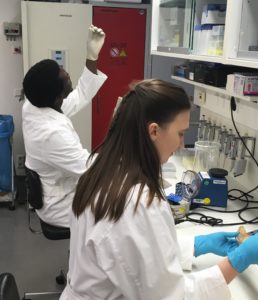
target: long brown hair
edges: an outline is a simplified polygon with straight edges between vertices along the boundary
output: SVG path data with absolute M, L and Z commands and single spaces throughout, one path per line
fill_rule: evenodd
M 80 178 L 78 184 L 72 207 L 75 215 L 79 217 L 87 207 L 90 207 L 95 218 L 95 223 L 102 219 L 107 218 L 116 222 L 122 215 L 126 205 L 128 193 L 136 184 L 140 183 L 140 187 L 137 202 L 135 208 L 135 212 L 143 189 L 146 184 L 149 188 L 149 197 L 148 204 L 149 206 L 152 202 L 155 195 L 161 200 L 163 196 L 161 181 L 161 165 L 158 153 L 153 143 L 150 138 L 148 130 L 148 124 L 155 121 L 159 126 L 163 126 L 169 122 L 173 121 L 180 112 L 190 109 L 190 102 L 185 92 L 182 88 L 161 80 L 153 79 L 141 81 L 131 86 L 129 91 L 123 98 L 111 122 L 109 130 L 103 143 L 96 149 L 92 153 L 90 159 L 94 154 L 99 153 L 89 169 Z

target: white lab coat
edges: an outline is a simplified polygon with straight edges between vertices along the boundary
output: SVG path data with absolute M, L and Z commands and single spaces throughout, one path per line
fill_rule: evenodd
M 230 293 L 228 287 L 220 270 L 217 266 L 187 275 L 182 272 L 185 265 L 188 269 L 193 256 L 193 239 L 188 240 L 188 245 L 184 244 L 180 250 L 177 239 L 173 217 L 169 205 L 163 200 L 161 204 L 156 199 L 151 206 L 147 208 L 148 187 L 143 191 L 138 208 L 134 215 L 134 209 L 137 198 L 139 186 L 136 186 L 131 193 L 129 202 L 122 217 L 115 223 L 102 220 L 95 225 L 91 210 L 87 209 L 78 219 L 71 213 L 71 231 L 69 268 L 67 285 L 62 294 L 60 300 L 184 300 L 230 300 Z
M 43 188 L 44 204 L 43 208 L 37 211 L 40 218 L 47 223 L 54 225 L 68 227 L 69 225 L 69 213 L 75 190 L 76 185 L 79 177 L 86 169 L 86 161 L 89 156 L 89 152 L 83 148 L 76 132 L 69 117 L 75 114 L 90 102 L 106 79 L 106 75 L 98 71 L 98 75 L 92 73 L 85 67 L 76 87 L 63 102 L 62 108 L 63 114 L 51 108 L 40 108 L 33 106 L 27 99 L 22 108 L 23 132 L 26 154 L 26 160 L 25 165 L 39 174 Z

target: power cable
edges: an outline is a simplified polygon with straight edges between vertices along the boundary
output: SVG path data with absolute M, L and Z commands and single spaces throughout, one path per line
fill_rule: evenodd
M 249 194 L 258 189 L 258 185 L 247 192 L 235 188 L 228 191 L 228 199 L 232 201 L 240 200 L 246 204 L 242 208 L 235 210 L 225 211 L 218 209 L 212 208 L 202 205 L 195 209 L 201 208 L 212 211 L 223 213 L 238 213 L 238 216 L 241 222 L 229 223 L 223 223 L 223 219 L 211 217 L 199 212 L 191 212 L 187 214 L 184 218 L 177 220 L 177 224 L 187 221 L 202 224 L 206 224 L 212 226 L 228 226 L 248 224 L 258 224 L 258 215 L 252 219 L 248 220 L 243 217 L 243 213 L 249 210 L 258 210 L 258 206 L 249 207 L 249 203 L 257 203 L 257 201 L 253 201 L 248 198 L 253 199 L 253 196 Z M 234 120 L 233 111 L 236 111 L 237 106 L 236 105 L 235 97 L 231 97 L 230 101 L 230 105 L 231 117 L 234 128 L 239 138 L 243 144 L 245 148 L 255 163 L 258 168 L 258 163 L 253 154 L 250 150 L 246 144 L 239 131 Z M 232 195 L 232 192 L 238 192 L 241 194 L 238 196 Z M 194 217 L 195 216 L 199 217 L 199 219 Z

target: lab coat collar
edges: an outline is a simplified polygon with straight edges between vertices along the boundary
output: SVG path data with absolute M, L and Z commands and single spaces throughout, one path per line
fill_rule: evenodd
M 33 105 L 33 104 L 28 101 L 30 100 L 26 100 L 24 104 L 25 108 L 27 112 L 28 113 L 34 116 L 36 115 L 49 116 L 54 119 L 58 119 L 62 118 L 67 119 L 65 115 L 63 113 L 59 112 L 52 108 L 48 107 L 37 107 Z

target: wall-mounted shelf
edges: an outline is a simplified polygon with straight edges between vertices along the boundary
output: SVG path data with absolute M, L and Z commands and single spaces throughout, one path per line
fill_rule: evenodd
M 223 60 L 223 58 L 219 56 L 210 56 L 202 55 L 186 54 L 182 54 L 171 52 L 162 52 L 154 50 L 152 50 L 151 54 L 154 55 L 164 56 L 190 60 L 194 60 L 210 62 L 219 63 L 224 63 Z
M 180 81 L 186 83 L 208 90 L 212 91 L 221 95 L 226 95 L 230 97 L 233 96 L 238 99 L 244 100 L 248 102 L 258 103 L 258 97 L 248 96 L 244 96 L 237 94 L 231 93 L 224 88 L 215 87 L 210 85 L 205 84 L 194 81 L 184 78 L 177 76 L 172 75 L 171 77 L 172 79 Z
M 168 57 L 181 59 L 190 60 L 202 61 L 215 63 L 219 63 L 227 65 L 233 65 L 250 68 L 258 68 L 258 63 L 257 61 L 249 60 L 241 58 L 235 59 L 227 58 L 219 56 L 198 55 L 190 54 L 185 54 L 170 52 L 163 52 L 155 50 L 151 50 L 151 55 L 155 55 Z

